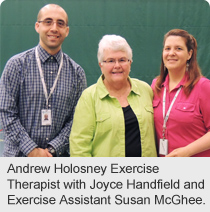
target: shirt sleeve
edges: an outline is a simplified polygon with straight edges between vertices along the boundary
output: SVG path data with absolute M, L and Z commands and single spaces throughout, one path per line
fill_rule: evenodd
M 201 113 L 203 116 L 204 123 L 206 128 L 209 133 L 210 129 L 210 111 L 209 107 L 210 103 L 210 80 L 207 79 L 201 83 L 199 95 L 200 103 L 200 107 Z
M 5 150 L 5 156 L 18 156 L 19 151 L 23 152 L 27 156 L 33 149 L 37 147 L 36 143 L 31 139 L 24 128 L 21 124 L 19 117 L 18 103 L 19 99 L 19 94 L 20 90 L 19 90 L 21 78 L 21 69 L 18 65 L 14 60 L 10 59 L 5 67 L 5 68 L 0 81 L 0 121 L 2 126 L 5 133 L 5 141 L 7 144 Z
M 90 157 L 92 156 L 91 151 L 92 153 L 92 142 L 94 134 L 95 128 L 95 115 L 93 102 L 90 94 L 86 91 L 84 91 L 77 105 L 74 116 L 73 124 L 70 136 L 70 156 L 73 157 Z
M 75 99 L 73 100 L 72 101 L 72 105 L 73 103 L 72 110 L 73 111 L 70 115 L 69 118 L 66 122 L 64 126 L 58 135 L 53 140 L 48 143 L 55 148 L 57 156 L 59 156 L 63 154 L 66 150 L 66 149 L 69 150 L 69 137 L 72 126 L 73 118 L 76 105 L 84 89 L 87 88 L 87 83 L 85 73 L 83 69 L 79 66 L 77 70 L 78 78 L 77 82 L 74 84 L 78 85 L 76 87 L 76 96 L 72 97 Z M 66 105 L 66 107 L 69 107 L 69 105 Z

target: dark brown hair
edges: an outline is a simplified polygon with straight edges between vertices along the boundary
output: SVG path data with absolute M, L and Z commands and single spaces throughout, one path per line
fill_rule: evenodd
M 170 36 L 179 36 L 185 39 L 186 46 L 188 50 L 188 53 L 191 49 L 192 51 L 192 55 L 190 59 L 188 61 L 189 66 L 188 69 L 189 73 L 189 77 L 187 81 L 184 86 L 184 91 L 187 96 L 190 94 L 194 86 L 198 81 L 202 75 L 201 72 L 201 70 L 198 64 L 197 59 L 197 42 L 195 38 L 190 34 L 186 31 L 181 29 L 173 29 L 166 33 L 164 37 L 163 45 L 164 47 L 166 39 Z M 164 82 L 166 77 L 168 73 L 168 70 L 165 66 L 164 68 L 163 58 L 162 56 L 160 70 L 160 74 L 157 78 L 157 79 L 155 87 L 155 91 L 158 93 L 160 92 L 162 83 Z

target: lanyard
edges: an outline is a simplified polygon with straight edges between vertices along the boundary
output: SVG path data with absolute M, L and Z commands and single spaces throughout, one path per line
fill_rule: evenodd
M 166 114 L 165 113 L 165 109 L 166 105 L 165 107 L 166 103 L 165 105 L 166 99 L 166 87 L 164 88 L 163 101 L 163 121 L 164 119 L 163 126 L 163 139 L 165 139 L 165 136 L 166 124 L 168 120 L 171 110 L 178 95 L 182 88 L 182 86 L 180 86 L 175 95 Z
M 36 54 L 36 58 L 39 70 L 42 83 L 45 97 L 46 99 L 46 106 L 48 109 L 48 103 L 49 99 L 51 96 L 56 86 L 61 70 L 61 69 L 63 65 L 63 53 L 62 55 L 60 65 L 58 71 L 58 73 L 54 81 L 53 87 L 50 90 L 49 96 L 48 96 L 46 84 L 44 80 L 43 69 L 42 71 L 40 59 L 39 57 L 37 47 L 35 53 Z

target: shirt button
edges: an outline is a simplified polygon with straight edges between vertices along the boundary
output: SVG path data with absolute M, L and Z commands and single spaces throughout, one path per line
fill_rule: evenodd
M 51 105 L 48 105 L 48 107 L 51 107 Z
M 52 70 L 50 73 L 53 74 Z
M 51 57 L 51 60 L 53 60 L 53 57 Z
M 48 141 L 48 138 L 45 139 Z

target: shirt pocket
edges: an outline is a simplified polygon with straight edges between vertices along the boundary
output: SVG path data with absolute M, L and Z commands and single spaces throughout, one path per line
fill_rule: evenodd
M 153 123 L 153 118 L 154 120 L 153 113 L 154 115 L 153 108 L 152 106 L 144 106 L 145 112 L 145 121 L 148 122 Z
M 153 107 L 149 106 L 146 106 L 144 107 L 146 111 L 153 114 Z
M 193 121 L 195 108 L 195 104 L 191 103 L 177 103 L 175 108 L 176 110 L 176 121 L 181 122 L 191 123 Z
M 158 121 L 163 120 L 161 118 L 163 117 L 162 114 L 161 115 L 159 111 L 160 111 L 159 105 L 160 107 L 160 99 L 156 99 L 158 100 L 153 100 L 153 104 L 154 116 L 154 120 L 160 122 Z
M 111 130 L 112 130 L 111 115 L 108 113 L 100 113 L 102 114 L 97 114 L 96 117 L 96 132 L 105 133 Z
M 153 100 L 153 107 L 154 109 L 157 108 L 160 102 L 159 98 L 158 100 Z

